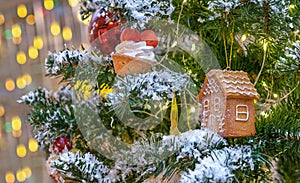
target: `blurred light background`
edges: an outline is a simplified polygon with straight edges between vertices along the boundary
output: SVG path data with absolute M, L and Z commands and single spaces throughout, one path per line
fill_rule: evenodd
M 78 0 L 0 0 L 0 183 L 16 183 L 20 182 L 37 183 L 51 183 L 52 179 L 48 175 L 45 165 L 46 159 L 45 154 L 38 148 L 37 143 L 32 137 L 30 126 L 25 123 L 26 116 L 30 110 L 24 105 L 18 104 L 16 101 L 23 95 L 41 86 L 54 91 L 58 88 L 58 79 L 53 79 L 45 78 L 44 61 L 48 54 L 48 51 L 58 51 L 63 49 L 65 44 L 70 48 L 78 48 L 83 44 L 85 48 L 89 48 L 87 36 L 87 23 L 80 21 Z

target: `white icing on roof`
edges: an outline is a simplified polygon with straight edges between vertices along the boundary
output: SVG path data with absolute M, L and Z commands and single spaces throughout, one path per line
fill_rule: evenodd
M 206 85 L 207 88 L 205 90 L 207 95 L 208 94 L 210 93 L 206 91 L 214 92 L 218 92 L 221 86 L 221 88 L 223 88 L 227 95 L 238 97 L 260 98 L 259 97 L 259 95 L 250 80 L 247 73 L 242 71 L 217 70 L 212 70 L 207 74 L 208 80 L 208 81 Z

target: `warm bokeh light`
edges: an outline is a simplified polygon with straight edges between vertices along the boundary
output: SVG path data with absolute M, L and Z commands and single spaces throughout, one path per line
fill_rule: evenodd
M 13 37 L 12 40 L 15 45 L 18 45 L 22 43 L 22 37 Z
M 37 58 L 39 54 L 37 49 L 35 47 L 31 46 L 28 48 L 28 56 L 32 59 L 36 59 Z
M 248 37 L 244 34 L 243 36 L 242 34 L 241 40 L 243 43 L 246 39 Z
M 0 14 L 0 25 L 3 25 L 5 22 L 5 17 L 1 12 Z
M 26 81 L 26 85 L 27 85 L 31 84 L 32 80 L 32 78 L 30 74 L 24 74 L 23 77 L 25 80 Z
M 0 117 L 4 116 L 5 112 L 5 107 L 2 105 L 0 105 Z
M 24 77 L 18 77 L 16 81 L 16 84 L 19 89 L 22 89 L 26 87 L 26 79 L 25 81 Z
M 11 183 L 15 182 L 15 177 L 13 173 L 11 172 L 7 172 L 5 176 L 5 180 L 7 183 Z
M 17 9 L 17 15 L 21 18 L 22 18 L 26 17 L 27 13 L 27 9 L 25 5 L 23 4 L 22 4 L 18 6 Z
M 7 79 L 5 83 L 5 87 L 7 91 L 13 91 L 15 89 L 15 85 L 14 80 L 10 79 Z
M 19 144 L 21 145 L 18 145 L 16 150 L 18 158 L 19 157 L 21 157 L 21 158 L 26 156 L 27 152 L 26 148 L 23 144 Z
M 14 24 L 12 27 L 12 36 L 15 37 L 21 37 L 22 33 L 22 32 L 21 28 L 19 24 Z
M 12 133 L 13 137 L 18 138 L 22 136 L 22 130 L 13 130 Z
M 67 27 L 64 27 L 63 30 L 62 35 L 63 33 L 63 39 L 66 41 L 68 41 L 72 39 L 72 32 L 71 28 Z
M 18 131 L 16 130 L 21 130 L 22 124 L 22 122 L 19 116 L 15 116 L 13 117 L 12 118 L 12 129 Z
M 54 1 L 52 0 L 44 0 L 44 6 L 46 10 L 52 10 L 54 7 Z
M 22 170 L 18 170 L 16 173 L 16 177 L 19 182 L 24 182 L 26 179 L 26 173 Z
M 26 19 L 26 23 L 30 25 L 34 25 L 35 23 L 35 16 L 31 14 L 27 16 Z
M 3 128 L 6 133 L 8 133 L 12 132 L 12 127 L 11 122 L 6 122 L 3 124 Z
M 38 49 L 42 49 L 43 47 L 43 43 L 44 45 L 43 40 L 40 36 L 36 36 L 33 41 L 33 44 L 34 48 Z
M 54 36 L 59 35 L 61 30 L 60 31 L 60 26 L 57 22 L 53 22 L 51 25 L 51 29 L 50 27 L 51 31 L 51 32 Z
M 68 0 L 68 2 L 71 7 L 75 7 L 78 3 L 78 0 Z
M 3 33 L 4 38 L 10 40 L 8 39 L 12 39 L 12 31 L 10 29 L 6 29 Z
M 25 167 L 24 169 L 23 167 L 23 171 L 26 175 L 26 179 L 27 178 L 31 177 L 32 173 L 31 169 L 29 167 Z
M 36 152 L 38 149 L 38 144 L 36 140 L 32 138 L 30 138 L 28 142 L 28 147 L 31 152 Z
M 27 60 L 26 55 L 23 51 L 19 51 L 16 56 L 17 63 L 20 64 L 25 64 Z

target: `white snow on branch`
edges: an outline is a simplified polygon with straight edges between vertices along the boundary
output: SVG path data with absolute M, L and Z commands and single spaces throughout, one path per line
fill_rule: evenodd
M 167 1 L 159 0 L 109 0 L 111 1 L 105 0 L 83 0 L 81 4 L 86 4 L 86 9 L 94 10 L 102 8 L 118 8 L 124 10 L 125 10 L 124 15 L 131 17 L 132 19 L 137 21 L 140 23 L 146 23 L 150 20 L 153 19 L 157 19 L 162 16 L 166 16 L 170 17 L 171 14 L 174 10 L 174 8 L 171 0 L 165 0 Z
M 48 165 L 50 166 L 51 172 L 52 174 L 56 173 L 56 171 L 63 175 L 67 175 L 69 177 L 78 177 L 73 175 L 72 176 L 72 172 L 80 171 L 80 174 L 84 176 L 83 178 L 86 180 L 93 182 L 96 180 L 98 183 L 103 182 L 107 183 L 111 182 L 110 178 L 108 175 L 110 171 L 110 169 L 101 162 L 99 161 L 97 157 L 89 153 L 83 154 L 79 151 L 75 153 L 69 151 L 65 151 L 60 154 L 57 158 L 53 158 L 48 160 Z

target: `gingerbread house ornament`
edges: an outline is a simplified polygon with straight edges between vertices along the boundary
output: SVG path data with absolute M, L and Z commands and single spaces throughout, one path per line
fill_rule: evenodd
M 258 99 L 259 95 L 250 80 L 247 73 L 242 71 L 218 70 L 210 70 L 207 74 L 204 82 L 198 96 L 198 100 L 202 105 L 202 109 L 201 120 L 202 118 L 201 126 L 209 129 L 224 137 L 242 137 L 251 136 L 256 133 L 255 124 L 255 116 L 254 99 Z

